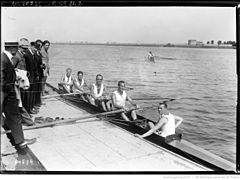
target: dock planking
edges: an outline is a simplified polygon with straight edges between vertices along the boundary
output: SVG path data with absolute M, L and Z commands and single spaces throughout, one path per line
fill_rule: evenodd
M 25 131 L 24 133 L 27 138 L 37 137 L 37 142 L 28 146 L 43 165 L 47 171 L 121 171 L 203 171 L 210 170 L 171 153 L 164 149 L 153 145 L 141 139 L 135 137 L 130 133 L 113 124 L 97 118 L 93 118 L 90 120 L 97 120 L 81 123 L 72 123 L 50 127 Z M 53 98 L 51 99 L 45 100 L 46 105 L 41 107 L 39 114 L 36 116 L 51 117 L 64 117 L 64 119 L 88 115 L 90 113 Z

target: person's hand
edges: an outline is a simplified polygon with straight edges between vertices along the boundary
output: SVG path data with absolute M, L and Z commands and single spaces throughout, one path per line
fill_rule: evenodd
M 125 112 L 129 111 L 129 108 L 125 106 L 125 107 L 122 108 L 125 110 Z
M 140 105 L 136 104 L 135 103 L 135 108 L 138 109 L 140 108 Z
M 142 138 L 142 136 L 138 134 L 134 134 L 135 137 Z
M 102 95 L 101 97 L 98 97 L 97 100 L 102 101 L 103 99 Z

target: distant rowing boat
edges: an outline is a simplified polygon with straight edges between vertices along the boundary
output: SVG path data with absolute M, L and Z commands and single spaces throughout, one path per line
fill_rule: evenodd
M 235 165 L 232 163 L 207 151 L 192 144 L 184 140 L 174 140 L 174 139 L 170 142 L 164 138 L 156 134 L 154 134 L 144 139 L 151 143 L 164 148 L 168 150 L 173 153 L 177 154 L 190 160 L 198 164 L 217 171 L 235 171 Z M 152 121 L 151 120 L 139 115 L 138 114 L 138 119 L 143 121 L 139 123 L 131 123 L 120 120 L 120 116 L 114 115 L 110 115 L 112 116 L 105 117 L 113 120 L 108 122 L 113 124 L 131 133 L 136 134 L 134 133 L 143 134 L 146 130 L 144 124 L 146 120 Z M 60 96 L 59 98 L 69 102 L 74 105 L 87 111 L 92 113 L 96 113 L 103 112 L 101 109 L 86 102 L 82 100 L 78 96 L 74 95 L 68 96 Z M 62 90 L 57 89 L 49 84 L 46 85 L 50 88 L 60 94 L 67 93 Z

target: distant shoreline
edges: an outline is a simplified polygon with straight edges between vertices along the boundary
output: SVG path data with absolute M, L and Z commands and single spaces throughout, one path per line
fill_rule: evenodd
M 84 43 L 66 42 L 55 42 L 52 44 L 67 45 L 94 45 L 111 46 L 131 46 L 148 47 L 173 47 L 190 48 L 206 48 L 223 49 L 236 49 L 236 47 L 232 46 L 215 46 L 217 45 L 209 46 L 201 46 L 185 45 L 165 44 L 145 44 L 127 43 Z

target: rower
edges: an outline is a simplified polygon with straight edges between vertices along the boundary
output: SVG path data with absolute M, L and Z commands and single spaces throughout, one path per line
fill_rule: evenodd
M 96 83 L 95 83 L 90 86 L 90 93 L 89 102 L 93 105 L 97 106 L 101 106 L 104 111 L 109 111 L 111 110 L 110 106 L 111 102 L 110 101 L 110 97 L 107 95 L 108 93 L 106 88 L 102 81 L 103 81 L 103 76 L 100 74 L 99 73 L 96 77 Z
M 82 71 L 78 71 L 77 76 L 78 77 L 73 80 L 73 92 L 75 93 L 79 93 L 80 97 L 85 101 L 88 102 L 89 97 L 88 96 L 89 93 L 88 93 L 85 91 L 90 89 L 89 88 L 86 83 L 86 82 L 83 78 L 83 73 Z
M 61 84 L 66 92 L 71 93 L 72 91 L 73 80 L 72 75 L 72 70 L 71 68 L 67 68 L 66 70 L 66 74 L 61 77 L 61 80 L 59 84 Z
M 136 134 L 134 135 L 137 137 L 143 138 L 149 136 L 154 133 L 158 131 L 158 134 L 163 137 L 165 137 L 176 134 L 175 133 L 175 129 L 182 123 L 183 119 L 183 118 L 174 115 L 170 113 L 169 112 L 167 108 L 167 103 L 165 102 L 160 102 L 158 108 L 159 118 L 158 123 L 157 121 L 155 125 L 152 121 L 147 122 L 149 127 L 151 129 L 142 135 Z
M 114 108 L 117 109 L 123 109 L 126 111 L 121 113 L 122 118 L 127 121 L 130 121 L 126 114 L 126 112 L 130 112 L 131 114 L 132 119 L 135 120 L 137 119 L 137 116 L 135 110 L 137 108 L 139 108 L 139 106 L 133 102 L 129 95 L 128 96 L 125 90 L 124 91 L 125 87 L 125 82 L 123 81 L 119 81 L 118 84 L 118 88 L 117 90 L 113 92 L 112 97 L 112 103 Z M 131 102 L 129 103 L 133 106 L 130 107 L 126 106 L 126 101 Z
M 148 60 L 152 62 L 155 62 L 154 57 L 151 51 L 149 51 L 148 56 Z

